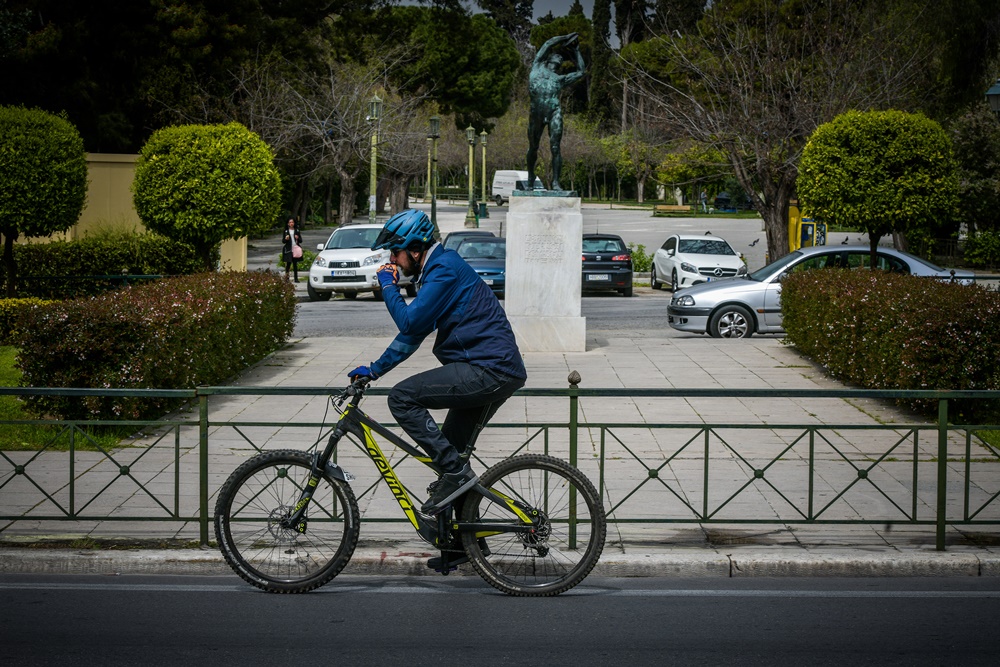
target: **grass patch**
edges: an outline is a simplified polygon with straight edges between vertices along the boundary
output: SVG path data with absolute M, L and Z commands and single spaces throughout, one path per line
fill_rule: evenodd
M 70 445 L 69 432 L 63 425 L 31 424 L 12 424 L 6 422 L 35 419 L 32 415 L 25 412 L 21 399 L 16 396 L 0 396 L 0 451 L 36 451 L 44 448 L 60 451 L 67 451 Z M 121 438 L 126 436 L 125 429 L 113 427 L 91 427 L 86 429 L 86 433 L 94 442 L 77 435 L 75 442 L 76 449 L 83 450 L 111 449 L 117 447 Z M 9 387 L 20 386 L 21 372 L 15 365 L 17 348 L 10 346 L 0 346 L 0 386 Z

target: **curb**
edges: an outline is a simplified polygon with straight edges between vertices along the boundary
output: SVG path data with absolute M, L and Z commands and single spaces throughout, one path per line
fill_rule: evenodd
M 671 553 L 642 555 L 604 554 L 591 576 L 612 577 L 741 578 L 768 577 L 1000 577 L 1000 555 L 964 553 L 891 552 L 858 554 L 828 552 L 794 555 L 749 551 L 738 555 L 679 550 Z M 0 574 L 232 575 L 220 552 L 213 549 L 110 550 L 37 549 L 0 549 Z M 419 576 L 436 574 L 426 567 L 426 559 L 434 555 L 429 552 L 391 552 L 370 548 L 357 549 L 343 573 L 351 575 Z M 475 575 L 470 566 L 461 566 L 456 575 Z

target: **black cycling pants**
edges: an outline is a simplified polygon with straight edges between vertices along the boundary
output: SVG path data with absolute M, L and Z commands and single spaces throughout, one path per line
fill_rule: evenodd
M 508 376 L 466 363 L 451 363 L 438 368 L 416 374 L 395 385 L 388 394 L 388 407 L 397 422 L 419 446 L 423 448 L 442 472 L 453 472 L 461 467 L 460 454 L 473 444 L 481 429 L 511 395 L 524 384 L 525 380 Z M 449 409 L 444 423 L 440 430 L 428 410 Z

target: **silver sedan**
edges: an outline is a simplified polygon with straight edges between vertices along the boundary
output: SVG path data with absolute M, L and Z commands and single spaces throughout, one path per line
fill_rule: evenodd
M 870 266 L 870 249 L 866 246 L 842 246 L 803 247 L 746 276 L 696 285 L 674 293 L 668 308 L 668 321 L 671 327 L 685 332 L 708 333 L 714 337 L 744 338 L 756 333 L 783 333 L 780 298 L 782 278 L 790 272 L 830 267 L 866 268 Z M 973 272 L 943 269 L 913 255 L 886 247 L 878 247 L 876 268 L 902 273 L 945 279 L 953 279 L 966 284 L 973 282 Z

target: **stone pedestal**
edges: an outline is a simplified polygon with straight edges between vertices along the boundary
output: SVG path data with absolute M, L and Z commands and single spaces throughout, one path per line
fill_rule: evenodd
M 507 247 L 505 299 L 505 309 L 521 351 L 556 351 L 573 352 L 586 351 L 586 320 L 581 315 L 582 233 L 582 216 L 579 197 L 541 196 L 536 192 L 526 196 L 511 195 L 506 229 Z

